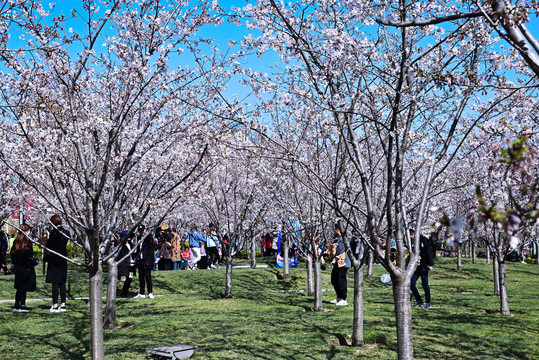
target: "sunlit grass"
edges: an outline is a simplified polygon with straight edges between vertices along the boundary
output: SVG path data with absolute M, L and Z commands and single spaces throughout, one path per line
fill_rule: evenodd
M 154 294 L 159 295 L 177 294 L 153 299 L 118 299 L 118 329 L 105 332 L 105 349 L 108 359 L 144 359 L 146 350 L 153 347 L 181 343 L 199 346 L 192 359 L 396 359 L 396 337 L 391 287 L 381 283 L 378 277 L 385 271 L 380 267 L 374 267 L 375 276 L 365 280 L 365 348 L 348 347 L 352 331 L 352 306 L 341 308 L 328 303 L 336 294 L 331 291 L 324 292 L 324 312 L 312 312 L 313 300 L 304 293 L 269 292 L 272 290 L 294 290 L 306 288 L 306 272 L 303 268 L 291 270 L 292 280 L 286 283 L 280 280 L 282 270 L 271 266 L 266 269 L 233 269 L 233 299 L 223 299 L 225 270 L 166 272 L 154 272 Z M 463 270 L 457 273 L 455 259 L 437 258 L 434 271 L 430 275 L 433 309 L 413 309 L 414 347 L 415 359 L 539 359 L 539 266 L 509 263 L 507 276 L 511 316 L 498 315 L 499 299 L 493 296 L 492 267 L 481 262 L 473 265 L 465 258 Z M 12 302 L 0 304 L 0 340 L 3 358 L 56 359 L 85 359 L 89 357 L 89 310 L 85 300 L 68 301 L 68 313 L 49 314 L 50 302 L 29 303 L 35 310 L 30 314 L 12 313 Z M 72 270 L 69 274 L 69 296 L 87 296 L 87 278 L 83 272 Z M 0 279 L 0 299 L 13 299 L 13 277 L 3 275 Z M 50 297 L 50 286 L 41 274 L 38 278 L 38 291 L 28 294 L 31 298 Z M 323 272 L 323 289 L 331 289 L 329 269 Z M 136 278 L 131 289 L 136 294 L 138 283 Z M 349 271 L 349 287 L 353 281 Z M 354 293 L 350 286 L 349 297 Z

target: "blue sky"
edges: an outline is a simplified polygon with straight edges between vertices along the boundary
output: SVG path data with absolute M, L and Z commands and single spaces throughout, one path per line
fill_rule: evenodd
M 224 52 L 228 46 L 229 40 L 239 40 L 244 36 L 248 34 L 248 31 L 244 25 L 240 26 L 233 24 L 226 23 L 218 27 L 212 26 L 207 26 L 202 29 L 200 33 L 201 37 L 213 38 L 218 43 Z M 273 54 L 267 54 L 261 59 L 253 56 L 249 63 L 249 67 L 261 72 L 269 72 L 268 67 L 277 61 L 278 57 Z M 71 17 L 71 10 L 74 6 L 80 8 L 81 1 L 60 0 L 55 2 L 55 7 L 54 14 L 64 13 L 67 17 Z M 232 5 L 238 7 L 245 6 L 249 1 L 244 0 L 219 0 L 219 4 L 228 10 Z M 539 38 L 539 20 L 536 16 L 531 18 L 528 27 L 531 33 Z M 22 46 L 22 42 L 17 38 L 21 35 L 13 31 L 9 46 L 11 48 L 16 48 Z M 83 21 L 79 20 L 68 22 L 67 28 L 71 27 L 76 31 L 83 31 L 82 27 L 84 26 Z M 171 60 L 172 68 L 176 64 L 187 65 L 190 60 L 185 57 L 179 57 Z M 240 87 L 235 84 L 230 84 L 230 91 L 234 93 L 243 91 Z M 77 52 L 82 49 L 71 46 L 70 52 Z M 45 10 L 48 10 L 48 2 L 44 2 Z M 103 5 L 96 1 L 97 5 L 104 9 Z M 254 36 L 258 35 L 255 31 Z M 507 43 L 504 47 L 508 48 Z

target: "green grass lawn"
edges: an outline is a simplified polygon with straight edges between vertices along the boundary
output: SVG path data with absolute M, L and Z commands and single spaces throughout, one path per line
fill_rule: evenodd
M 333 291 L 324 292 L 324 312 L 312 312 L 313 300 L 304 293 L 271 291 L 306 289 L 306 272 L 304 268 L 291 269 L 292 281 L 284 283 L 280 278 L 282 270 L 271 266 L 266 269 L 233 269 L 233 299 L 223 299 L 225 270 L 153 272 L 155 295 L 180 294 L 149 299 L 118 299 L 117 317 L 119 325 L 117 329 L 105 332 L 105 350 L 107 359 L 144 359 L 149 348 L 180 343 L 199 345 L 193 359 L 396 359 L 396 338 L 391 287 L 380 282 L 379 277 L 384 271 L 382 267 L 374 267 L 375 277 L 365 280 L 365 348 L 347 346 L 352 332 L 352 271 L 349 271 L 349 307 L 336 307 L 328 302 L 336 296 Z M 437 258 L 434 271 L 430 275 L 433 308 L 429 309 L 413 309 L 414 350 L 416 359 L 539 359 L 539 266 L 509 262 L 507 277 L 511 316 L 498 315 L 499 299 L 493 296 L 492 267 L 481 261 L 474 265 L 464 258 L 463 271 L 457 272 L 455 259 Z M 35 310 L 31 313 L 12 313 L 12 302 L 0 304 L 0 343 L 2 358 L 55 359 L 85 359 L 89 357 L 89 308 L 84 300 L 68 300 L 68 312 L 49 314 L 50 302 L 28 303 Z M 68 296 L 87 296 L 87 279 L 85 274 L 74 269 L 68 275 Z M 0 276 L 0 299 L 13 299 L 13 276 Z M 44 275 L 38 275 L 38 291 L 29 294 L 29 298 L 50 297 L 50 286 L 44 283 Z M 329 269 L 323 272 L 323 289 L 331 289 Z M 136 278 L 131 288 L 134 295 L 139 285 Z

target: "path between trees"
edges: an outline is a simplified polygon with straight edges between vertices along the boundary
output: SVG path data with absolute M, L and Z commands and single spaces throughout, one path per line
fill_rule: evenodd
M 243 291 L 235 292 L 239 294 L 244 293 L 306 293 L 307 290 L 298 289 L 300 290 L 271 290 L 249 291 Z M 30 302 L 39 302 L 41 301 L 48 302 L 52 301 L 52 298 L 35 298 L 31 299 L 29 298 L 25 301 Z M 199 294 L 183 294 L 172 294 L 154 295 L 156 298 L 161 297 L 180 296 L 197 295 Z M 67 300 L 89 300 L 89 297 L 67 297 Z M 0 304 L 10 303 L 14 301 L 14 299 L 7 299 L 3 300 L 0 300 Z M 391 286 L 384 286 L 380 287 L 367 287 L 364 289 L 370 289 L 391 288 Z M 322 292 L 334 292 L 334 289 L 322 289 Z M 131 297 L 127 299 L 134 299 L 134 297 Z M 104 301 L 107 297 L 103 297 Z

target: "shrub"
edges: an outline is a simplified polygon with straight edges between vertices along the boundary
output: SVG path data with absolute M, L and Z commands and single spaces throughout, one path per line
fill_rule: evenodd
M 41 256 L 42 252 L 40 248 L 37 246 L 35 245 L 31 248 L 33 248 L 33 257 L 38 258 L 36 259 L 41 259 Z
M 237 255 L 241 258 L 246 258 L 248 257 L 247 252 L 247 250 L 245 249 L 243 250 Z M 260 250 L 256 250 L 255 252 L 255 256 L 258 257 L 262 256 L 261 255 Z

